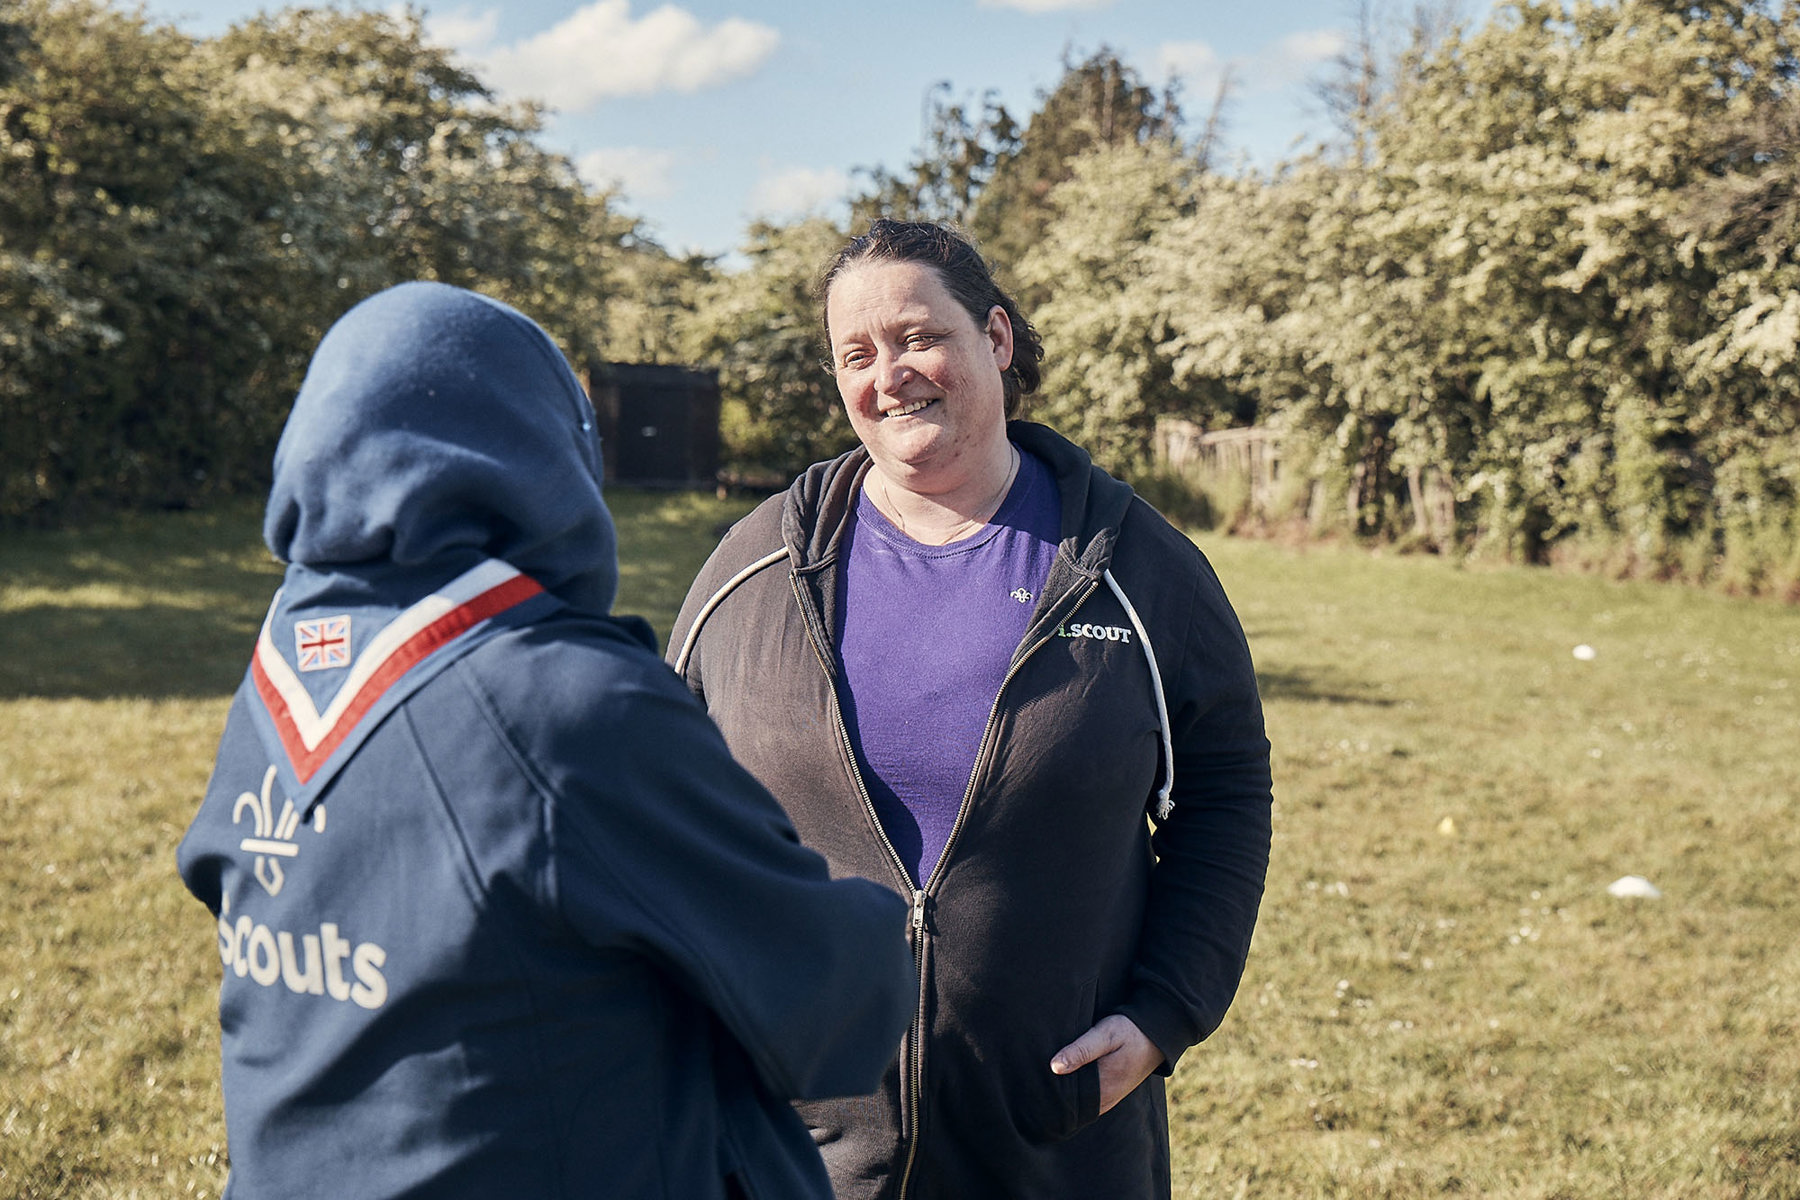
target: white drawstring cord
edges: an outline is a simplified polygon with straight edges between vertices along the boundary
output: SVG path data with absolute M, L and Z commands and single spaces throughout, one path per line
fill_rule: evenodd
M 1123 607 L 1139 638 L 1140 645 L 1148 664 L 1160 727 L 1164 753 L 1165 779 L 1158 792 L 1155 814 L 1158 821 L 1167 820 L 1173 809 L 1172 792 L 1174 768 L 1171 731 L 1164 690 L 1153 647 L 1142 622 L 1126 594 L 1108 569 L 1102 575 L 1112 591 Z
M 701 628 L 715 608 L 734 590 L 752 575 L 786 557 L 788 552 L 784 548 L 772 552 L 742 569 L 730 579 L 709 599 L 696 616 L 686 636 L 674 666 L 675 673 L 685 676 L 685 667 Z

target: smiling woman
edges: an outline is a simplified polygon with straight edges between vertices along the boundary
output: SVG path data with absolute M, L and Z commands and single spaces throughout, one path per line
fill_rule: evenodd
M 835 276 L 827 309 L 837 381 L 851 424 L 872 458 L 876 506 L 912 538 L 941 545 L 967 535 L 993 515 L 1013 479 L 1018 457 L 1005 436 L 1005 392 L 1001 374 L 1012 364 L 1014 335 L 1004 308 L 995 304 L 979 324 L 958 304 L 933 268 L 910 261 L 864 263 Z
M 841 1199 L 1156 1197 L 1170 1193 L 1164 1073 L 1222 1020 L 1244 966 L 1271 840 L 1268 747 L 1247 646 L 1216 578 L 1193 544 L 1057 433 L 1015 417 L 1040 380 L 1041 341 L 967 239 L 936 225 L 879 221 L 839 251 L 824 274 L 820 297 L 836 383 L 860 447 L 812 469 L 733 528 L 695 582 L 671 638 L 672 660 L 746 765 L 767 785 L 836 875 L 876 879 L 910 902 L 918 1013 L 881 1088 L 867 1098 L 802 1105 Z

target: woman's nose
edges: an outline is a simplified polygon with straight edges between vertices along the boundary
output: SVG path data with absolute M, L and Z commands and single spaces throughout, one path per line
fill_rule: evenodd
M 877 355 L 876 385 L 878 390 L 887 394 L 893 394 L 894 390 L 908 381 L 916 374 L 911 367 L 906 364 L 900 354 L 883 351 Z

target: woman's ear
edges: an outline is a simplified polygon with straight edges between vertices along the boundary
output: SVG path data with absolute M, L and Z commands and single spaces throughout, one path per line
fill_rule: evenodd
M 1003 372 L 1010 367 L 1013 355 L 1014 339 L 1011 321 L 1004 307 L 996 305 L 989 310 L 985 332 L 992 346 L 998 369 Z

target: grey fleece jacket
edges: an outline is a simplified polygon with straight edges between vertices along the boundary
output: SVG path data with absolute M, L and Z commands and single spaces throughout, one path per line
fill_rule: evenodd
M 1073 445 L 1044 427 L 1015 421 L 1008 436 L 1050 464 L 1062 497 L 1061 541 L 1054 565 L 992 712 L 956 826 L 932 876 L 916 891 L 878 824 L 841 722 L 833 638 L 840 547 L 869 458 L 862 448 L 814 467 L 731 529 L 692 587 L 670 641 L 670 659 L 716 720 L 733 752 L 784 805 L 805 843 L 825 854 L 834 876 L 859 875 L 887 884 L 908 901 L 920 986 L 914 1022 L 880 1090 L 866 1098 L 799 1106 L 819 1141 L 840 1200 L 1025 1197 L 1040 1200 L 1166 1196 L 1170 1187 L 1163 1079 L 1184 1051 L 1219 1027 L 1239 983 L 1260 901 L 1270 844 L 1269 748 L 1247 643 L 1214 573 L 1194 544 Z M 1126 1014 L 1165 1053 L 1164 1069 L 1098 1120 L 1097 1067 L 1054 1076 L 1049 1058 L 1102 1016 Z

